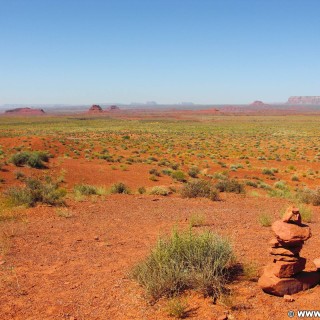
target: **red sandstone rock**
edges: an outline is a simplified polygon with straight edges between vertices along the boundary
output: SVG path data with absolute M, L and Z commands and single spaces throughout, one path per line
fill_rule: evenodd
M 298 225 L 301 225 L 301 216 L 298 208 L 293 207 L 289 207 L 286 211 L 282 219 L 283 222 L 290 222 L 294 223 Z
M 108 109 L 107 107 L 107 111 L 118 111 L 121 109 L 119 107 L 115 105 L 111 105 Z
M 291 277 L 297 273 L 302 271 L 305 268 L 306 260 L 305 258 L 300 258 L 296 261 L 291 262 L 289 261 L 277 261 L 273 263 L 270 265 L 271 271 L 276 277 L 283 278 L 287 278 Z
M 42 109 L 35 109 L 27 107 L 25 108 L 18 108 L 7 110 L 6 109 L 5 114 L 10 114 L 33 115 L 41 115 L 45 114 L 45 111 Z
M 270 248 L 269 251 L 270 254 L 273 255 L 279 255 L 290 256 L 294 256 L 298 255 L 302 248 L 302 246 L 300 243 L 298 246 L 290 247 L 282 247 L 282 246 Z
M 320 271 L 320 258 L 317 258 L 313 260 L 313 262 L 315 265 L 318 271 Z
M 293 299 L 292 296 L 288 295 L 284 295 L 284 301 L 287 302 L 291 302 L 295 301 L 294 297 Z
M 275 221 L 272 225 L 272 229 L 276 235 L 279 243 L 283 245 L 284 244 L 296 244 L 306 240 L 310 238 L 311 236 L 311 231 L 309 227 L 310 226 L 304 225 L 299 226 L 297 225 L 292 223 L 288 223 L 278 220 L 279 221 Z
M 291 262 L 298 261 L 300 257 L 298 256 L 294 256 L 278 255 L 273 255 L 272 258 L 273 258 L 273 262 L 280 261 L 284 261 Z
M 287 104 L 298 105 L 302 104 L 315 105 L 320 105 L 320 96 L 293 96 L 288 98 Z
M 98 105 L 94 105 L 96 104 L 92 105 L 88 111 L 90 113 L 98 113 L 103 112 L 102 108 Z
M 320 273 L 316 272 L 304 272 L 306 271 L 301 272 L 294 277 L 290 278 L 278 278 L 270 271 L 270 267 L 267 267 L 262 275 L 259 279 L 258 283 L 264 292 L 278 296 L 290 295 L 296 293 L 300 291 L 309 289 L 319 283 L 320 279 Z

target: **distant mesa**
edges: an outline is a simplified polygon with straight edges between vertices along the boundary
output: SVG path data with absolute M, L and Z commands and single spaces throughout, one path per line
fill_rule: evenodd
M 93 114 L 108 112 L 113 111 L 117 111 L 121 109 L 118 106 L 114 105 L 109 106 L 107 109 L 103 110 L 101 106 L 99 105 L 93 104 L 95 105 L 93 105 L 89 108 L 88 113 L 95 113 Z
M 103 109 L 98 105 L 95 104 L 91 106 L 88 111 L 90 113 L 99 113 L 103 112 Z
M 262 107 L 267 106 L 269 105 L 264 103 L 264 102 L 258 100 L 254 101 L 254 102 L 249 105 L 251 106 L 258 107 Z
M 121 109 L 119 107 L 115 105 L 111 105 L 111 106 L 107 108 L 107 111 L 117 111 Z
M 288 98 L 287 104 L 294 105 L 299 105 L 303 104 L 312 105 L 320 105 L 320 96 L 292 96 Z
M 24 108 L 20 108 L 10 109 L 5 111 L 5 114 L 12 114 L 29 115 L 41 115 L 45 114 L 45 111 L 42 109 L 37 109 L 26 107 Z

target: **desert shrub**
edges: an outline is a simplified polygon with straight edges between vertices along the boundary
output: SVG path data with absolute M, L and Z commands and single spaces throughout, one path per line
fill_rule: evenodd
M 319 206 L 320 204 L 320 188 L 318 188 L 315 190 L 314 190 L 306 188 L 298 190 L 296 196 L 298 200 L 299 201 L 303 203 L 310 204 L 310 203 L 315 206 Z
M 12 187 L 7 190 L 6 194 L 14 205 L 21 205 L 34 206 L 38 203 L 53 205 L 63 205 L 64 203 L 63 199 L 66 194 L 66 190 L 59 187 L 58 183 L 54 182 L 50 179 L 44 182 L 38 179 L 30 178 L 25 180 L 25 186 L 21 187 Z
M 274 173 L 272 169 L 264 168 L 262 170 L 262 174 L 269 175 L 274 175 Z
M 303 222 L 311 223 L 312 221 L 313 214 L 311 208 L 308 207 L 302 204 L 296 204 L 296 205 L 299 209 L 301 216 Z
M 184 185 L 181 190 L 181 194 L 183 198 L 192 198 L 203 197 L 211 199 L 212 201 L 216 201 L 219 200 L 219 194 L 218 190 L 214 187 L 210 181 L 202 180 L 193 180 L 189 181 L 185 184 Z
M 161 175 L 159 171 L 158 173 L 158 170 L 154 168 L 153 168 L 149 170 L 149 174 L 154 175 L 158 177 Z
M 297 175 L 293 175 L 291 178 L 292 181 L 299 181 L 299 177 Z
M 200 173 L 200 169 L 198 167 L 194 166 L 190 168 L 188 172 L 188 175 L 193 178 L 197 178 L 198 174 Z
M 150 192 L 151 195 L 157 195 L 166 196 L 171 192 L 168 189 L 168 188 L 161 186 L 156 186 L 152 188 Z
M 256 188 L 258 187 L 258 184 L 256 182 L 248 180 L 248 181 L 245 182 L 246 185 L 249 186 Z
M 19 152 L 13 155 L 12 156 L 10 160 L 14 165 L 19 167 L 20 166 L 27 165 L 33 168 L 41 169 L 46 167 L 44 163 L 44 162 L 48 162 L 50 156 L 45 152 L 41 151 L 37 151 L 31 152 L 26 151 L 24 152 Z
M 130 190 L 124 183 L 120 182 L 115 184 L 111 187 L 111 193 L 114 194 L 129 194 L 130 192 Z
M 141 194 L 147 193 L 146 192 L 146 188 L 144 187 L 139 187 L 138 189 L 138 193 Z
M 172 170 L 170 169 L 163 169 L 162 172 L 162 174 L 170 176 L 172 172 Z
M 159 180 L 157 176 L 152 174 L 149 178 L 149 180 L 154 181 L 158 181 Z
M 170 317 L 174 317 L 180 319 L 186 318 L 188 313 L 187 311 L 188 305 L 185 300 L 180 299 L 176 297 L 169 300 L 166 306 L 166 310 L 168 314 Z
M 81 184 L 79 185 L 75 185 L 74 187 L 74 191 L 79 194 L 82 195 L 88 196 L 91 195 L 97 195 L 98 193 L 97 187 L 91 185 L 85 184 Z
M 218 181 L 215 185 L 215 188 L 221 192 L 227 192 L 240 194 L 241 193 L 245 193 L 245 189 L 243 184 L 239 183 L 237 180 L 233 179 L 224 179 L 226 180 L 222 180 Z
M 14 174 L 14 175 L 17 180 L 23 180 L 25 178 L 25 174 L 23 172 L 19 171 L 15 171 Z
M 190 216 L 189 221 L 191 227 L 197 227 L 205 225 L 206 220 L 205 215 L 204 215 L 200 213 L 195 213 Z
M 278 181 L 275 183 L 274 182 L 274 187 L 280 190 L 284 190 L 288 189 L 288 187 L 285 181 L 280 181 L 282 180 Z
M 184 182 L 186 180 L 184 172 L 180 171 L 175 171 L 171 173 L 171 177 L 176 180 L 180 182 Z
M 230 242 L 226 239 L 209 231 L 199 234 L 195 234 L 190 230 L 186 232 L 179 232 L 175 230 L 169 238 L 160 238 L 155 247 L 147 258 L 136 266 L 133 271 L 133 277 L 144 287 L 151 298 L 158 299 L 162 296 L 172 296 L 181 292 L 186 289 L 193 288 L 199 290 L 206 295 L 218 296 L 226 282 L 230 273 L 230 269 L 235 261 L 233 251 Z
M 260 216 L 259 214 L 258 220 L 261 226 L 266 227 L 272 226 L 271 225 L 272 221 L 272 217 L 269 214 L 263 213 Z

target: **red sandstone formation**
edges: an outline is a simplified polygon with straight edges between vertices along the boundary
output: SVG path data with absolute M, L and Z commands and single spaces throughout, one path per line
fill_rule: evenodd
M 112 105 L 105 110 L 107 111 L 118 111 L 121 109 L 119 107 L 115 105 Z
M 306 104 L 309 105 L 320 105 L 320 96 L 292 96 L 288 98 L 287 104 L 296 105 Z
M 261 101 L 257 101 L 259 100 L 255 101 L 254 102 L 250 104 L 250 106 L 259 107 L 261 107 L 268 106 L 268 105 Z
M 7 110 L 6 109 L 5 114 L 11 115 L 41 115 L 45 114 L 45 111 L 42 109 L 35 109 L 27 107 L 23 108 L 18 108 Z
M 308 240 L 311 236 L 311 231 L 309 227 L 301 222 L 301 216 L 298 209 L 289 207 L 282 219 L 273 223 L 272 228 L 276 237 L 272 239 L 269 243 L 271 247 L 269 252 L 274 260 L 265 269 L 263 274 L 260 278 L 258 283 L 261 288 L 267 293 L 279 296 L 290 295 L 312 287 L 319 283 L 320 277 L 320 272 L 307 272 L 303 271 L 306 264 L 306 259 L 301 257 L 299 253 L 302 248 L 304 241 Z
M 92 105 L 88 111 L 90 113 L 99 113 L 103 112 L 102 108 L 98 105 L 94 105 L 96 104 Z

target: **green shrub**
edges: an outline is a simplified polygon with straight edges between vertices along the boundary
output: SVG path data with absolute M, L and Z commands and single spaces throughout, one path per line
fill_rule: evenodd
M 193 178 L 197 178 L 197 177 L 200 172 L 199 168 L 195 166 L 194 166 L 190 168 L 188 172 L 188 175 Z
M 269 175 L 274 175 L 273 171 L 272 170 L 267 168 L 263 168 L 262 170 L 262 174 Z
M 25 151 L 26 152 L 19 152 L 13 155 L 12 156 L 10 160 L 14 165 L 19 167 L 25 165 L 27 165 L 33 168 L 37 168 L 39 169 L 44 168 L 46 167 L 44 163 L 49 161 L 49 157 L 50 157 L 46 152 L 40 151 L 29 152 Z
M 128 194 L 130 193 L 130 189 L 123 183 L 122 182 L 114 184 L 111 188 L 111 193 L 114 194 Z
M 210 181 L 202 180 L 193 180 L 189 181 L 185 184 L 184 185 L 181 190 L 181 194 L 183 198 L 192 198 L 203 197 L 211 199 L 212 201 L 216 201 L 219 200 L 219 194 L 218 190 L 214 187 Z
M 258 220 L 261 226 L 266 227 L 272 226 L 271 225 L 272 221 L 272 217 L 269 214 L 263 213 L 260 216 L 259 214 Z
M 185 300 L 180 299 L 176 297 L 169 300 L 166 306 L 166 310 L 168 314 L 170 317 L 174 317 L 180 319 L 186 318 L 188 313 L 187 310 L 188 306 Z
M 312 221 L 313 214 L 311 208 L 310 208 L 307 206 L 300 203 L 299 205 L 299 203 L 295 205 L 299 208 L 300 215 L 301 213 L 301 218 L 303 222 L 311 223 Z
M 228 240 L 208 231 L 200 234 L 195 234 L 190 230 L 186 232 L 174 231 L 171 237 L 159 240 L 155 247 L 147 258 L 136 266 L 133 271 L 133 277 L 144 287 L 151 298 L 158 299 L 162 296 L 172 296 L 181 292 L 186 289 L 193 288 L 199 290 L 204 294 L 216 297 L 219 295 L 229 276 L 231 268 L 235 260 L 232 248 Z
M 40 180 L 32 178 L 25 179 L 25 187 L 12 187 L 7 190 L 6 194 L 14 205 L 21 205 L 34 206 L 38 203 L 53 205 L 63 205 L 64 201 L 63 199 L 66 194 L 66 190 L 59 187 L 59 184 L 48 179 L 44 182 Z
M 75 185 L 74 187 L 74 191 L 79 194 L 82 195 L 88 196 L 91 195 L 97 195 L 98 193 L 97 187 L 91 185 L 85 184 L 81 184 L 79 185 Z
M 168 188 L 161 186 L 156 186 L 152 188 L 150 192 L 151 195 L 157 195 L 166 196 L 171 192 L 168 189 Z
M 205 215 L 204 215 L 200 213 L 195 213 L 191 215 L 189 219 L 191 228 L 192 227 L 199 227 L 205 225 L 205 221 L 206 221 Z
M 245 189 L 243 184 L 239 183 L 237 180 L 233 179 L 224 179 L 226 180 L 222 180 L 218 181 L 215 185 L 215 188 L 221 192 L 238 193 L 236 194 L 245 193 Z
M 184 172 L 180 171 L 175 171 L 171 173 L 171 177 L 176 180 L 180 182 L 184 182 L 186 180 Z
M 320 188 L 318 188 L 315 190 L 305 188 L 301 190 L 298 190 L 296 196 L 298 200 L 299 201 L 303 203 L 310 204 L 310 203 L 315 206 L 319 206 L 320 204 Z
M 147 193 L 146 192 L 146 188 L 144 187 L 139 187 L 138 189 L 138 193 L 141 194 Z
M 154 175 L 158 177 L 161 175 L 159 171 L 158 173 L 158 170 L 154 168 L 149 170 L 149 174 Z

